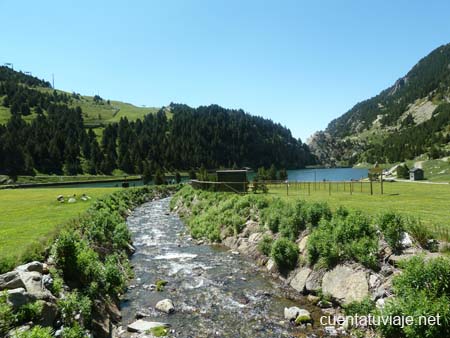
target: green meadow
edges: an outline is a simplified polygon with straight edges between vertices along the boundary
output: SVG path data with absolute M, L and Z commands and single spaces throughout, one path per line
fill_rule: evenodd
M 384 182 L 384 195 L 380 194 L 380 183 L 373 183 L 373 190 L 374 194 L 370 196 L 370 185 L 366 182 L 362 184 L 362 193 L 361 190 L 361 183 L 357 182 L 353 184 L 352 194 L 351 195 L 348 181 L 344 190 L 343 183 L 331 183 L 331 195 L 327 183 L 320 182 L 316 184 L 316 188 L 314 190 L 314 183 L 310 184 L 310 194 L 308 194 L 307 185 L 302 185 L 290 184 L 288 196 L 285 185 L 269 186 L 269 195 L 276 196 L 291 200 L 299 198 L 315 201 L 327 201 L 333 209 L 341 205 L 350 208 L 362 210 L 369 214 L 374 215 L 387 210 L 397 211 L 405 215 L 410 216 L 419 217 L 424 224 L 434 231 L 450 231 L 450 184 L 429 184 L 423 183 L 389 182 Z
M 64 223 L 84 212 L 96 199 L 117 190 L 117 188 L 38 188 L 34 189 L 8 189 L 0 190 L 0 265 L 5 264 L 11 265 L 20 262 L 38 252 L 50 241 Z M 58 195 L 70 196 L 76 194 L 77 203 L 61 203 L 56 200 Z M 85 201 L 79 200 L 83 193 L 91 197 L 91 200 Z

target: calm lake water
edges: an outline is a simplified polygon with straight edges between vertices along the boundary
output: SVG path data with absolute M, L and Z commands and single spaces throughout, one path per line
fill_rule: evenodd
M 289 181 L 343 181 L 358 180 L 362 178 L 366 178 L 368 174 L 368 169 L 354 168 L 330 168 L 326 169 L 308 169 L 288 170 L 288 177 Z M 122 187 L 122 182 L 97 182 L 95 183 L 83 183 L 68 185 L 68 186 L 76 188 L 101 187 Z M 135 181 L 128 181 L 130 187 L 139 186 L 143 185 L 143 180 L 137 180 Z M 248 179 L 252 180 L 255 174 L 254 172 L 248 173 Z M 185 182 L 188 178 L 184 178 Z

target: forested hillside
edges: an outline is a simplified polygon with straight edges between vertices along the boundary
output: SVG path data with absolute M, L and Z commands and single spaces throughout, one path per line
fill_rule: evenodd
M 172 104 L 154 113 L 142 115 L 142 111 L 136 108 L 130 118 L 113 116 L 105 124 L 100 116 L 95 123 L 80 106 L 86 103 L 78 93 L 69 94 L 51 89 L 50 83 L 4 67 L 0 67 L 0 100 L 2 112 L 7 118 L 5 123 L 0 124 L 0 174 L 12 175 L 41 173 L 46 174 L 110 174 L 117 168 L 129 174 L 140 174 L 161 169 L 171 170 L 196 168 L 202 165 L 211 168 L 238 166 L 269 166 L 273 163 L 279 167 L 298 168 L 314 162 L 307 146 L 293 137 L 288 129 L 269 120 L 247 114 L 241 110 L 230 110 L 214 105 L 195 109 L 182 104 Z M 92 100 L 92 105 L 97 105 L 99 112 L 111 103 L 96 95 Z
M 374 97 L 359 103 L 342 116 L 330 122 L 325 131 L 316 133 L 310 141 L 311 147 L 321 160 L 352 164 L 359 161 L 374 162 L 387 162 L 402 161 L 425 153 L 434 156 L 444 156 L 450 151 L 449 146 L 450 121 L 448 111 L 448 102 L 450 102 L 450 44 L 437 48 L 415 65 L 405 76 L 398 80 L 395 84 Z

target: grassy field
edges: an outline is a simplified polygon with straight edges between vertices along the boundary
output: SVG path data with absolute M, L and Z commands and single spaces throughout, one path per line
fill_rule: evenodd
M 118 189 L 116 188 L 52 188 L 50 189 L 42 188 L 32 189 L 0 190 L 0 261 L 19 262 L 24 255 L 28 254 L 43 243 L 47 242 L 58 230 L 62 224 L 83 212 L 98 198 L 106 195 Z M 55 199 L 59 195 L 70 196 L 75 194 L 79 197 L 84 193 L 93 199 L 84 202 L 80 200 L 72 204 L 64 203 L 60 203 Z
M 46 175 L 38 175 L 34 176 L 18 176 L 17 183 L 50 183 L 73 182 L 100 181 L 106 181 L 115 179 L 119 180 L 132 179 L 136 179 L 141 177 L 137 175 L 126 175 L 128 176 L 120 175 L 115 176 L 111 175 L 86 175 L 68 176 Z
M 86 125 L 97 126 L 119 121 L 121 117 L 126 117 L 130 120 L 133 121 L 139 118 L 143 118 L 146 114 L 155 114 L 160 108 L 152 107 L 138 107 L 132 104 L 118 101 L 112 101 L 112 99 L 108 105 L 106 99 L 101 103 L 95 103 L 92 96 L 81 96 L 79 100 L 73 99 L 71 105 L 73 107 L 80 106 L 82 109 Z M 5 124 L 11 116 L 9 108 L 4 107 L 1 105 L 4 97 L 0 96 L 0 124 Z M 24 121 L 31 121 L 37 116 L 33 112 L 31 115 L 24 117 Z M 54 89 L 42 88 L 38 89 L 44 92 L 52 92 Z
M 351 208 L 359 209 L 370 214 L 375 215 L 383 211 L 390 210 L 398 211 L 405 215 L 415 216 L 420 218 L 424 224 L 434 231 L 437 231 L 436 227 L 448 230 L 450 230 L 450 184 L 435 184 L 388 182 L 384 182 L 384 195 L 380 194 L 380 183 L 374 184 L 374 195 L 370 196 L 370 188 L 369 183 L 363 183 L 363 191 L 361 194 L 361 183 L 354 183 L 352 194 L 350 196 L 349 184 L 347 184 L 345 193 L 342 182 L 337 187 L 336 183 L 332 183 L 332 190 L 330 195 L 327 182 L 324 188 L 324 183 L 317 184 L 315 191 L 312 183 L 310 186 L 310 195 L 308 195 L 307 186 L 296 187 L 292 183 L 289 190 L 289 196 L 287 196 L 285 185 L 281 186 L 269 186 L 269 195 L 282 197 L 288 199 L 294 199 L 301 198 L 306 200 L 319 201 L 327 201 L 333 209 L 341 205 Z

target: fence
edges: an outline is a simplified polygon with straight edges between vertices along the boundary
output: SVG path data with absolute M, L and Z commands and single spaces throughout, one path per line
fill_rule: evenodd
M 384 194 L 384 185 L 382 181 L 305 181 L 263 181 L 269 190 L 274 188 L 277 189 L 285 189 L 287 195 L 294 194 L 302 194 L 310 195 L 315 192 L 319 191 L 322 192 L 326 192 L 330 195 L 337 193 L 346 193 L 352 195 L 358 193 L 371 194 L 369 195 L 380 194 Z
M 258 181 L 258 184 L 265 184 L 269 190 L 274 189 L 284 189 L 287 195 L 303 194 L 310 195 L 316 192 L 325 192 L 330 195 L 338 193 L 343 193 L 351 195 L 360 193 L 372 195 L 384 193 L 383 181 L 317 181 L 313 182 L 301 181 Z M 224 191 L 240 193 L 245 193 L 252 189 L 253 184 L 248 182 L 219 182 L 192 180 L 191 184 L 195 189 L 199 189 L 211 191 Z

